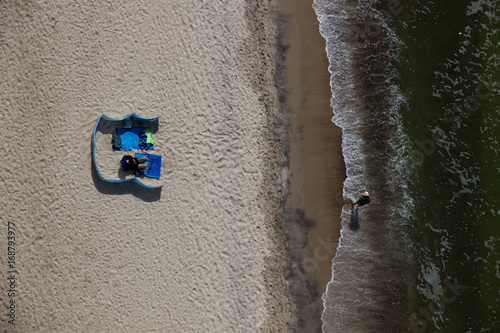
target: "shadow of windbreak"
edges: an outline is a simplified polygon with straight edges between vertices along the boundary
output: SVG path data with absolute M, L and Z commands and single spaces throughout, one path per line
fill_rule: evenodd
M 352 231 L 356 231 L 359 230 L 360 227 L 359 222 L 359 214 L 357 206 L 356 208 L 352 208 L 351 212 L 351 216 L 350 220 L 349 227 Z
M 108 183 L 103 181 L 98 178 L 95 168 L 94 168 L 92 161 L 90 166 L 92 175 L 93 182 L 97 190 L 101 193 L 105 194 L 116 195 L 131 194 L 140 199 L 146 202 L 151 202 L 160 200 L 161 194 L 161 188 L 146 188 L 137 184 L 133 182 L 113 183 Z
M 130 193 L 144 201 L 150 202 L 159 200 L 161 196 L 161 187 L 153 188 L 139 185 L 136 181 L 124 181 L 128 173 L 123 172 L 122 168 L 118 168 L 117 173 L 118 179 L 124 182 L 108 182 L 101 179 L 96 163 L 94 134 L 97 132 L 104 134 L 116 134 L 118 128 L 123 128 L 125 125 L 133 127 L 143 127 L 150 128 L 153 134 L 158 132 L 159 124 L 158 119 L 161 115 L 154 118 L 141 118 L 133 114 L 124 119 L 113 119 L 103 115 L 99 117 L 92 138 L 90 148 L 92 153 L 91 166 L 91 171 L 94 184 L 98 191 L 105 194 L 112 194 L 117 195 Z

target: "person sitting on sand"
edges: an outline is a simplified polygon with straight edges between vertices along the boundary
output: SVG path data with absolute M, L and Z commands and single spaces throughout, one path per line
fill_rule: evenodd
M 150 159 L 144 156 L 137 158 L 133 157 L 130 155 L 125 155 L 124 157 L 123 155 L 121 162 L 121 166 L 124 171 L 132 171 L 137 172 L 135 171 L 145 170 L 148 168 L 146 164 L 142 163 Z
M 366 191 L 365 191 L 360 198 L 356 201 L 351 201 L 353 206 L 353 207 L 362 206 L 370 203 L 369 193 Z

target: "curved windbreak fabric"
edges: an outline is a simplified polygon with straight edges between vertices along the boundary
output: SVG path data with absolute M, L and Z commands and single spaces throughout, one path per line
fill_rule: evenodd
M 112 183 L 116 183 L 133 182 L 141 186 L 148 188 L 160 188 L 164 185 L 154 186 L 148 185 L 142 182 L 136 177 L 132 178 L 122 179 L 113 179 L 105 178 L 100 172 L 97 166 L 96 159 L 96 143 L 95 136 L 99 126 L 100 122 L 103 120 L 114 123 L 118 125 L 129 120 L 138 122 L 142 122 L 149 123 L 157 127 L 157 119 L 164 114 L 161 114 L 155 117 L 149 118 L 142 118 L 134 113 L 129 115 L 118 118 L 111 118 L 103 114 L 97 118 L 96 124 L 93 131 L 91 144 L 92 156 L 92 162 L 96 172 L 98 178 L 105 182 Z

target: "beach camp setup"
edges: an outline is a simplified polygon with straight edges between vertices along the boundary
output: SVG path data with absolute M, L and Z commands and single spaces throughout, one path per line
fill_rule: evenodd
M 156 179 L 160 178 L 162 156 L 157 154 L 152 154 L 148 152 L 154 149 L 154 140 L 153 133 L 157 131 L 158 127 L 158 119 L 161 115 L 151 118 L 142 118 L 134 113 L 120 118 L 113 118 L 103 115 L 98 117 L 92 136 L 92 142 L 91 146 L 92 152 L 92 162 L 99 179 L 105 182 L 114 183 L 133 182 L 147 188 L 160 188 L 164 185 L 152 186 L 144 183 L 140 181 L 139 177 L 143 176 Z M 95 137 L 97 131 L 113 134 L 110 144 L 115 151 L 120 151 L 141 150 L 147 152 L 135 152 L 135 158 L 146 157 L 149 159 L 143 163 L 147 165 L 147 169 L 138 171 L 135 177 L 123 179 L 110 179 L 103 176 L 99 171 L 96 160 L 96 141 Z

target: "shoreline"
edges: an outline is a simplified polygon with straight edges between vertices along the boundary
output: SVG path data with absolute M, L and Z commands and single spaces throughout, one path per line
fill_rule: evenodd
M 286 113 L 290 118 L 288 135 L 289 177 L 289 190 L 285 205 L 284 220 L 288 241 L 287 247 L 290 261 L 287 276 L 292 305 L 295 308 L 299 330 L 316 331 L 321 329 L 321 317 L 323 310 L 322 296 L 332 277 L 332 260 L 335 255 L 340 236 L 342 208 L 344 204 L 343 195 L 343 183 L 346 177 L 345 166 L 342 153 L 342 131 L 331 120 L 333 115 L 330 103 L 331 99 L 329 65 L 325 50 L 326 42 L 319 32 L 319 22 L 312 6 L 313 1 L 283 0 L 278 2 L 278 9 L 284 23 L 280 30 L 280 39 L 286 49 L 282 72 L 282 87 L 286 90 L 284 106 Z
M 311 2 L 277 0 L 267 2 L 267 6 L 247 3 L 246 17 L 252 36 L 242 62 L 242 68 L 250 78 L 255 89 L 266 108 L 268 125 L 264 139 L 269 151 L 264 159 L 267 170 L 262 189 L 264 206 L 266 211 L 267 231 L 272 242 L 272 255 L 268 257 L 263 275 L 265 282 L 267 297 L 266 305 L 268 316 L 260 331 L 321 331 L 323 306 L 322 296 L 331 278 L 331 264 L 336 252 L 340 235 L 343 200 L 343 182 L 345 178 L 345 167 L 342 152 L 342 132 L 331 120 L 333 114 L 330 105 L 331 94 L 329 82 L 330 77 L 324 39 L 319 32 L 319 24 Z M 250 62 L 260 71 L 251 72 Z M 281 317 L 283 322 L 275 320 Z
M 299 38 L 291 38 L 290 58 L 297 56 L 301 58 L 301 64 L 296 69 L 291 63 L 293 59 L 288 59 L 287 69 L 290 74 L 289 85 L 295 90 L 297 86 L 301 90 L 299 96 L 295 96 L 289 103 L 295 116 L 292 134 L 296 136 L 292 142 L 292 149 L 302 150 L 302 160 L 296 161 L 298 173 L 302 164 L 304 168 L 302 183 L 305 214 L 318 222 L 312 229 L 310 237 L 311 246 L 317 254 L 316 246 L 319 246 L 329 254 L 324 260 L 320 252 L 317 256 L 319 261 L 331 263 L 334 256 L 340 234 L 341 222 L 341 214 L 344 203 L 342 191 L 345 178 L 345 166 L 342 153 L 342 130 L 331 121 L 333 114 L 330 104 L 331 94 L 329 82 L 330 76 L 328 69 L 329 64 L 326 55 L 324 38 L 319 34 L 319 24 L 311 4 L 298 0 L 294 0 L 296 7 L 297 22 L 301 33 Z M 331 265 L 318 265 L 317 273 L 322 293 L 326 290 L 326 285 L 331 279 Z M 327 240 L 320 237 L 326 233 L 336 238 Z M 333 246 L 333 250 L 324 246 L 325 241 Z M 295 51 L 296 47 L 300 49 Z

